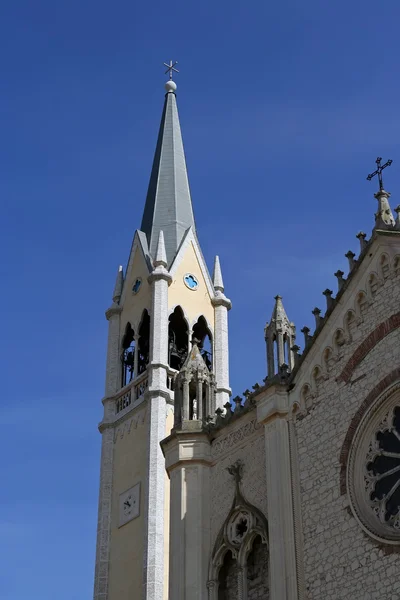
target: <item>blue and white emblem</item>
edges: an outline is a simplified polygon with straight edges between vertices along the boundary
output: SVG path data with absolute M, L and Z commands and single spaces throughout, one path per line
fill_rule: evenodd
M 186 274 L 184 277 L 184 282 L 187 287 L 193 291 L 197 289 L 199 284 L 197 278 L 192 274 Z
M 132 290 L 133 294 L 137 294 L 141 286 L 142 281 L 141 280 L 140 278 L 137 278 L 132 288 Z

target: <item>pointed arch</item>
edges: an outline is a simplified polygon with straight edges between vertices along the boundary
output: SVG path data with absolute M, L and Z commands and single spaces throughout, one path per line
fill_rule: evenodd
M 209 326 L 205 317 L 201 315 L 196 322 L 193 327 L 193 337 L 198 340 L 198 346 L 200 350 L 202 356 L 209 370 L 211 371 L 213 366 L 213 340 L 211 330 Z
M 189 339 L 189 329 L 188 324 L 181 306 L 177 305 L 169 317 L 168 326 L 168 339 L 169 345 L 168 358 L 170 367 L 178 371 L 180 370 L 185 360 L 188 353 Z
M 147 309 L 144 309 L 141 320 L 138 330 L 138 371 L 137 375 L 142 374 L 146 369 L 149 362 L 150 354 L 150 317 Z
M 368 289 L 371 300 L 375 296 L 378 290 L 379 284 L 380 284 L 378 276 L 376 272 L 371 272 L 368 277 Z
M 269 592 L 269 574 L 268 521 L 261 511 L 246 500 L 241 491 L 241 471 L 243 464 L 239 461 L 228 469 L 235 478 L 235 494 L 231 508 L 224 522 L 216 539 L 212 553 L 209 568 L 209 579 L 208 586 L 210 590 L 210 600 L 231 600 L 231 598 L 247 598 L 247 588 L 248 584 L 247 571 L 249 557 L 253 551 L 256 540 L 258 550 L 259 542 L 264 546 L 262 556 L 266 556 L 267 563 L 262 570 L 263 576 L 262 585 Z M 233 596 L 226 593 L 233 591 Z
M 325 368 L 325 370 L 329 373 L 332 369 L 334 367 L 335 361 L 334 353 L 332 348 L 330 347 L 326 347 L 323 353 L 323 361 Z
M 333 338 L 333 346 L 339 358 L 341 354 L 341 349 L 343 345 L 344 345 L 346 340 L 344 330 L 339 328 L 335 332 Z
M 382 253 L 379 260 L 380 272 L 381 277 L 384 282 L 389 276 L 390 274 L 390 259 L 388 254 L 386 253 Z
M 368 309 L 368 304 L 369 304 L 367 295 L 365 291 L 364 290 L 360 290 L 357 294 L 356 301 L 356 313 L 359 321 L 362 321 L 365 314 Z
M 344 328 L 346 332 L 346 337 L 350 342 L 353 338 L 357 325 L 357 320 L 356 313 L 352 310 L 348 310 L 345 316 L 344 323 Z
M 134 371 L 136 343 L 135 340 L 135 333 L 130 322 L 127 322 L 124 335 L 122 339 L 121 358 L 121 385 L 122 387 L 131 382 L 135 375 Z

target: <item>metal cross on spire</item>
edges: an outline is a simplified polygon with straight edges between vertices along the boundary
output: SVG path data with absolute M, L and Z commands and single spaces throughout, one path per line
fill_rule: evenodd
M 378 157 L 376 160 L 377 168 L 375 171 L 367 176 L 367 180 L 371 180 L 375 175 L 378 175 L 379 185 L 380 190 L 384 190 L 383 186 L 382 171 L 387 167 L 391 165 L 393 161 L 389 159 L 384 165 L 381 165 L 382 158 Z
M 164 66 L 168 67 L 164 74 L 169 73 L 169 79 L 172 80 L 173 76 L 173 72 L 179 73 L 179 70 L 174 67 L 179 63 L 176 61 L 174 61 L 170 60 L 169 64 L 164 62 Z

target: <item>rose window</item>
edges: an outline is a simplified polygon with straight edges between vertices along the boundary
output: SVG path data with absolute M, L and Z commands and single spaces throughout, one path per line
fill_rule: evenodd
M 379 521 L 400 531 L 400 407 L 397 406 L 389 412 L 381 423 L 378 430 L 370 444 L 367 456 L 365 482 L 370 504 Z

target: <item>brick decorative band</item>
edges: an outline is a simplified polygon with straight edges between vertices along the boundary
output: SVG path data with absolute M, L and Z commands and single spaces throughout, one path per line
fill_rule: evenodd
M 390 317 L 385 321 L 378 325 L 358 347 L 345 366 L 342 372 L 337 379 L 338 382 L 342 381 L 348 383 L 355 369 L 367 355 L 376 345 L 380 341 L 390 333 L 400 327 L 400 311 Z
M 366 397 L 358 409 L 351 422 L 345 437 L 340 454 L 340 492 L 342 495 L 346 493 L 346 473 L 348 457 L 350 449 L 355 432 L 365 413 L 382 392 L 395 382 L 400 379 L 400 367 L 398 367 L 379 382 Z

